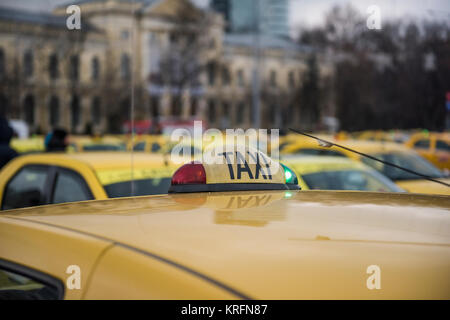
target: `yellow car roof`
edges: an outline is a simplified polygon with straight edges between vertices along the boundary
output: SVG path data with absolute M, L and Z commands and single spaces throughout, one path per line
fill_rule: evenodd
M 450 133 L 448 132 L 418 132 L 411 135 L 409 141 L 415 141 L 425 139 L 425 140 L 436 137 L 434 138 L 441 139 L 446 141 L 450 141 Z
M 21 139 L 13 138 L 11 141 L 11 147 L 17 151 L 20 152 L 38 151 L 42 151 L 45 149 L 44 142 L 44 138 L 40 136 L 38 137 L 34 137 L 26 139 Z
M 132 163 L 134 167 L 144 167 L 157 164 L 159 165 L 163 164 L 165 159 L 163 155 L 155 154 L 149 154 L 125 152 L 92 152 L 88 153 L 47 153 L 28 155 L 23 157 L 22 159 L 28 162 L 34 159 L 39 160 L 53 159 L 54 160 L 63 160 L 65 159 L 78 161 L 88 165 L 95 170 L 98 170 L 121 167 L 130 167 L 131 163 Z
M 433 133 L 429 134 L 432 136 L 436 136 L 437 139 L 440 139 L 445 141 L 450 142 L 450 133 L 448 132 L 440 132 L 438 133 Z
M 337 143 L 349 148 L 367 153 L 390 152 L 396 151 L 400 151 L 413 152 L 401 144 L 396 143 L 392 142 L 385 142 L 367 141 L 349 140 L 339 143 L 338 141 Z
M 400 144 L 389 142 L 364 141 L 362 140 L 347 140 L 343 141 L 327 140 L 328 141 L 350 148 L 354 150 L 366 153 L 391 152 L 395 151 L 412 152 L 410 149 Z M 318 142 L 314 139 L 308 138 L 290 145 L 285 149 L 286 153 L 293 152 L 299 148 L 315 148 L 319 149 L 340 151 L 344 153 L 348 153 L 349 152 L 341 148 L 336 147 L 326 148 L 319 146 Z
M 245 192 L 184 194 L 74 203 L 8 211 L 0 215 L 0 219 L 21 219 L 78 232 L 124 245 L 184 266 L 226 284 L 252 298 L 260 299 L 375 298 L 449 297 L 448 282 L 450 275 L 450 204 L 447 197 L 401 194 L 307 191 L 273 191 L 269 192 Z M 372 291 L 366 288 L 366 268 L 371 265 L 381 265 L 384 289 Z

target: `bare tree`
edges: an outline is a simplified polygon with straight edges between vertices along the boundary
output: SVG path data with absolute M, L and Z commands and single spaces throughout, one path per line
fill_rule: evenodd
M 190 90 L 191 94 L 197 91 L 202 91 L 202 86 L 200 77 L 203 72 L 208 71 L 209 81 L 214 83 L 216 75 L 219 64 L 219 52 L 217 49 L 218 44 L 211 33 L 216 22 L 214 14 L 191 7 L 180 9 L 172 19 L 173 27 L 170 31 L 169 44 L 163 51 L 159 64 L 158 72 L 154 72 L 150 74 L 149 81 L 152 85 L 162 87 L 167 85 L 170 89 L 172 98 L 173 114 L 178 116 L 181 115 L 183 91 Z
M 445 21 L 404 21 L 400 19 L 383 22 L 383 31 L 366 29 L 360 14 L 352 6 L 333 7 L 326 17 L 325 24 L 320 28 L 304 32 L 301 38 L 308 41 L 310 45 L 332 50 L 335 61 L 335 94 L 337 115 L 341 123 L 341 127 L 346 130 L 387 129 L 399 128 L 403 129 L 423 127 L 432 130 L 441 130 L 445 128 L 445 93 L 449 91 L 450 67 L 448 56 L 449 49 L 450 29 Z

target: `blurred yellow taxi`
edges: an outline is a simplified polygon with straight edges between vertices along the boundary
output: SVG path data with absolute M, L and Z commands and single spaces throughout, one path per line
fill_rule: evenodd
M 11 141 L 11 147 L 19 153 L 23 154 L 26 153 L 31 153 L 42 152 L 45 150 L 44 141 L 44 137 L 40 136 L 35 136 L 25 139 L 13 138 Z
M 3 210 L 49 204 L 111 198 L 124 197 L 132 195 L 142 195 L 163 194 L 168 192 L 171 177 L 176 168 L 166 163 L 161 155 L 121 153 L 83 153 L 63 154 L 51 153 L 21 156 L 13 160 L 0 171 L 0 208 Z M 131 180 L 135 180 L 132 184 Z
M 300 187 L 304 190 L 346 190 L 384 192 L 400 192 L 404 191 L 393 182 L 386 177 L 375 170 L 361 163 L 343 157 L 319 156 L 285 156 L 281 161 L 294 171 L 297 175 Z
M 370 131 L 366 131 L 360 132 L 354 135 L 357 140 L 377 141 L 380 142 L 390 142 L 403 143 L 409 139 L 410 134 L 405 131 L 399 130 L 392 130 L 384 131 L 380 130 Z
M 155 153 L 163 155 L 166 162 L 179 163 L 183 163 L 194 160 L 195 155 L 201 154 L 202 150 L 194 146 L 192 142 L 189 144 L 182 142 L 178 142 L 170 141 L 169 137 L 161 135 L 157 136 L 146 135 L 144 136 L 140 136 L 135 138 L 135 142 L 132 143 L 131 140 L 128 144 L 128 150 L 133 149 L 134 152 Z
M 126 151 L 127 147 L 126 142 L 122 138 L 110 136 L 106 137 L 97 136 L 99 137 L 83 136 L 70 136 L 70 144 L 68 148 L 68 152 L 97 152 L 120 151 Z
M 432 163 L 437 167 L 444 170 L 450 170 L 450 133 L 418 133 L 411 136 L 410 140 L 406 142 L 406 146 L 412 148 L 422 156 Z
M 297 155 L 320 156 L 337 156 L 346 157 L 346 156 L 341 149 L 333 147 L 331 148 L 319 145 L 317 141 L 311 138 L 298 135 L 298 139 L 294 142 L 284 147 L 280 152 L 281 155 Z M 333 142 L 335 141 L 332 137 L 322 136 L 317 136 L 318 138 Z
M 304 139 L 295 144 L 291 145 L 284 149 L 284 154 L 334 156 L 347 157 L 361 162 L 372 167 L 392 180 L 403 189 L 409 192 L 450 195 L 450 188 L 440 184 L 431 181 L 425 180 L 421 177 L 394 167 L 383 164 L 347 150 L 333 146 L 332 147 L 320 146 L 315 139 Z M 450 179 L 445 177 L 445 174 L 426 160 L 412 150 L 395 143 L 352 140 L 339 143 L 344 146 L 405 168 L 450 184 Z
M 133 151 L 152 153 L 162 152 L 162 151 L 167 143 L 167 138 L 162 135 L 142 135 L 135 137 L 134 142 L 128 142 L 128 150 L 135 150 Z
M 82 202 L 7 211 L 0 214 L 0 274 L 7 284 L 0 288 L 0 297 L 12 295 L 16 298 L 51 299 L 389 299 L 450 299 L 450 219 L 448 198 L 440 196 L 340 191 L 299 191 L 288 185 L 283 168 L 255 151 L 251 156 L 262 161 L 251 164 L 245 154 L 225 154 L 226 162 L 222 164 L 189 163 L 174 172 L 169 195 Z
M 288 154 L 292 153 L 291 150 L 296 147 L 295 146 L 299 144 L 303 145 L 305 144 L 309 145 L 311 139 L 294 133 L 290 133 L 288 134 L 280 137 L 279 140 L 279 146 L 275 145 L 272 147 L 278 147 L 279 153 L 282 154 Z M 334 140 L 335 136 L 334 135 L 326 134 L 322 134 L 318 133 L 320 134 L 315 134 L 316 137 L 326 140 Z

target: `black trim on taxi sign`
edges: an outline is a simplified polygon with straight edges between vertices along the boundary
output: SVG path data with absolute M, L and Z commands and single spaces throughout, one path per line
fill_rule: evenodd
M 297 185 L 278 184 L 256 183 L 219 183 L 217 184 L 194 184 L 176 185 L 172 185 L 169 189 L 168 193 L 186 193 L 209 192 L 218 192 L 241 191 L 257 191 L 280 190 L 298 190 L 301 188 Z

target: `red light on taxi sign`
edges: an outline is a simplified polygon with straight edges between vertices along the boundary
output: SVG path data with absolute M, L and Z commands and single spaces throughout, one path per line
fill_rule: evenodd
M 206 184 L 206 173 L 204 168 L 202 164 L 193 162 L 184 165 L 177 170 L 174 174 L 172 178 L 172 185 L 178 185 L 201 184 Z

